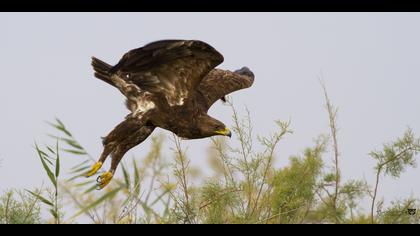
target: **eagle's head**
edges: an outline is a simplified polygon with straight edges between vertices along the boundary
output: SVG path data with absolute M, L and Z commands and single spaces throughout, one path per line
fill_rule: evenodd
M 219 135 L 231 137 L 232 135 L 231 131 L 227 128 L 225 124 L 224 124 L 220 121 L 209 116 L 203 116 L 200 120 L 198 124 L 201 134 L 204 137 L 209 137 Z
M 247 76 L 251 78 L 252 79 L 254 79 L 255 75 L 254 77 L 254 73 L 247 67 L 245 66 L 240 69 L 235 71 L 234 72 L 238 74 Z

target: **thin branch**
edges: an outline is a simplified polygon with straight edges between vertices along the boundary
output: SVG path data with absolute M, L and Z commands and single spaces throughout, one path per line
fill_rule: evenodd
M 221 142 L 214 138 L 210 139 L 212 140 L 213 144 L 219 155 L 218 156 L 222 159 L 223 167 L 225 170 L 224 177 L 230 181 L 234 189 L 239 189 L 235 180 L 234 175 L 232 168 L 234 168 L 232 165 L 228 160 L 229 159 L 224 152 L 222 146 L 221 147 Z M 238 195 L 239 199 L 241 199 L 240 202 L 242 212 L 245 212 L 245 207 L 241 197 Z M 227 174 L 229 176 L 226 176 L 226 172 Z M 240 192 L 237 193 L 239 194 Z
M 231 100 L 228 100 L 227 103 L 231 108 L 233 115 L 234 127 L 239 137 L 239 139 L 241 146 L 241 150 L 240 152 L 242 155 L 246 170 L 245 172 L 245 176 L 247 181 L 249 193 L 248 194 L 248 201 L 247 205 L 246 210 L 248 213 L 252 198 L 252 190 L 251 186 L 252 182 L 251 179 L 249 163 L 248 159 L 249 151 L 250 148 L 246 146 L 247 141 L 246 140 L 244 132 L 240 123 L 240 120 L 237 112 Z
M 250 214 L 251 217 L 254 213 L 257 206 L 262 193 L 263 188 L 265 184 L 269 170 L 272 165 L 272 162 L 274 157 L 274 153 L 277 146 L 280 141 L 285 134 L 289 132 L 288 127 L 290 125 L 290 121 L 281 127 L 281 132 L 275 136 L 275 138 L 273 142 L 271 142 L 269 154 L 267 163 L 264 170 L 263 175 L 262 181 L 258 191 L 254 206 Z
M 9 210 L 10 200 L 12 196 L 13 192 L 9 192 L 9 194 L 7 194 L 6 206 L 5 211 L 5 223 L 8 224 L 9 224 L 9 219 L 8 214 L 9 216 Z
M 182 150 L 180 139 L 174 134 L 172 133 L 175 145 L 175 150 L 178 156 L 178 160 L 180 165 L 181 165 L 181 169 L 176 171 L 178 172 L 177 176 L 181 184 L 185 200 L 185 202 L 184 206 L 186 209 L 186 216 L 189 223 L 192 223 L 192 220 L 190 214 L 191 209 L 189 195 L 188 188 L 187 175 L 188 163 L 189 162 L 185 163 L 185 156 Z
M 303 208 L 304 207 L 306 207 L 306 204 L 303 205 L 297 208 L 284 212 L 280 212 L 271 216 L 271 217 L 261 220 L 258 221 L 253 224 L 259 224 L 263 222 L 268 222 L 268 221 L 277 217 L 281 215 L 289 214 L 290 213 L 295 212 Z
M 325 83 L 322 79 L 322 75 L 319 79 L 319 81 L 323 89 L 326 103 L 326 107 L 328 112 L 330 129 L 333 141 L 334 156 L 335 174 L 335 186 L 333 198 L 333 207 L 335 212 L 337 213 L 337 204 L 339 192 L 339 187 L 341 176 L 340 177 L 339 160 L 339 152 L 338 147 L 337 136 L 336 117 L 338 109 L 333 106 L 330 100 L 328 95 L 327 90 Z M 336 214 L 336 223 L 338 223 L 338 219 Z
M 40 198 L 35 197 L 33 203 L 31 204 L 29 212 L 27 213 L 25 217 L 23 222 L 27 222 L 25 221 L 31 216 L 34 209 L 35 209 L 35 205 L 38 203 L 39 199 Z M 37 191 L 39 192 L 34 192 L 39 195 L 40 195 L 42 191 L 43 185 L 41 185 L 41 188 Z
M 63 189 L 65 193 L 69 195 L 72 201 L 76 204 L 78 208 L 82 209 L 85 208 L 79 201 L 70 191 L 66 186 L 62 186 Z M 95 220 L 95 216 L 89 210 L 84 212 L 94 223 L 99 223 Z M 98 220 L 100 219 L 97 212 L 94 210 L 93 210 L 96 215 L 96 217 Z
M 207 207 L 215 202 L 226 195 L 232 193 L 240 192 L 244 190 L 234 189 L 233 190 L 223 193 L 219 195 L 212 200 L 206 203 L 202 204 L 199 208 L 199 210 L 203 210 L 202 209 Z
M 414 148 L 411 147 L 407 148 L 388 160 L 382 163 L 379 163 L 378 166 L 376 176 L 376 178 L 374 190 L 372 198 L 371 209 L 370 214 L 371 218 L 371 222 L 373 225 L 374 221 L 374 209 L 376 201 L 377 196 L 377 192 L 379 184 L 380 175 L 382 171 L 383 167 L 392 162 L 397 160 L 402 157 L 405 153 L 413 149 Z

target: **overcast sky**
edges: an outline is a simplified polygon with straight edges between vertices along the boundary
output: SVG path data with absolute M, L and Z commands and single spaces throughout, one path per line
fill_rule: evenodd
M 43 122 L 58 117 L 62 119 L 78 139 L 94 156 L 98 156 L 102 150 L 100 139 L 122 120 L 127 113 L 122 95 L 114 88 L 94 78 L 90 62 L 91 55 L 114 65 L 126 51 L 159 39 L 198 39 L 208 42 L 224 55 L 225 61 L 219 68 L 234 70 L 246 65 L 256 74 L 255 83 L 251 88 L 234 93 L 232 97 L 239 110 L 246 106 L 251 110 L 255 133 L 263 135 L 273 132 L 275 119 L 291 120 L 294 134 L 287 137 L 280 145 L 277 153 L 278 165 L 286 165 L 289 155 L 301 153 L 305 147 L 311 146 L 315 137 L 329 131 L 322 90 L 317 77 L 322 73 L 332 101 L 339 109 L 338 119 L 339 133 L 338 139 L 344 179 L 365 177 L 372 184 L 374 163 L 367 155 L 370 151 L 381 148 L 382 143 L 390 141 L 402 135 L 408 125 L 412 127 L 415 133 L 420 134 L 420 28 L 420 14 L 416 13 L 0 13 L 0 82 L 0 191 L 10 188 L 34 188 L 47 179 L 42 171 L 33 147 L 33 142 L 49 143 L 50 139 L 44 134 L 52 130 Z M 410 169 L 397 180 L 385 178 L 380 193 L 388 200 L 420 195 L 420 173 L 418 169 Z M 189 153 L 193 164 L 205 166 L 207 162 L 203 149 L 210 143 L 209 139 L 183 142 L 189 146 Z M 231 110 L 217 101 L 210 111 L 211 115 L 231 126 Z M 148 141 L 129 152 L 138 156 L 146 155 L 150 141 Z M 78 161 L 66 156 L 63 160 L 63 165 L 68 168 Z M 330 152 L 326 157 L 327 162 L 333 157 Z M 159 129 L 155 133 L 163 132 L 168 133 Z

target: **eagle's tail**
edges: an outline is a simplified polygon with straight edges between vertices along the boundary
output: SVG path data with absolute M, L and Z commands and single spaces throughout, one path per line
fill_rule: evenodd
M 94 72 L 95 77 L 105 82 L 114 86 L 115 86 L 113 82 L 111 81 L 110 76 L 109 70 L 113 67 L 112 66 L 94 57 L 92 57 L 92 60 L 91 65 L 93 66 L 95 73 Z

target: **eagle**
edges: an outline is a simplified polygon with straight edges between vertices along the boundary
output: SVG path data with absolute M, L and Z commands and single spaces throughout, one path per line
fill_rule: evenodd
M 94 70 L 94 76 L 118 89 L 126 98 L 126 105 L 130 112 L 121 123 L 116 126 L 106 137 L 102 138 L 103 151 L 99 159 L 86 174 L 87 178 L 95 175 L 109 156 L 112 157 L 111 168 L 97 178 L 98 188 L 102 189 L 110 183 L 121 160 L 127 151 L 138 145 L 148 138 L 157 127 L 170 131 L 184 139 L 199 139 L 219 135 L 231 137 L 231 132 L 225 124 L 207 114 L 210 107 L 220 99 L 224 101 L 227 94 L 250 87 L 254 81 L 254 74 L 249 68 L 243 67 L 235 72 L 215 68 L 224 61 L 224 57 L 214 48 L 201 40 L 160 40 L 148 44 L 142 47 L 128 51 L 123 56 L 116 65 L 112 66 L 94 57 L 91 62 Z

